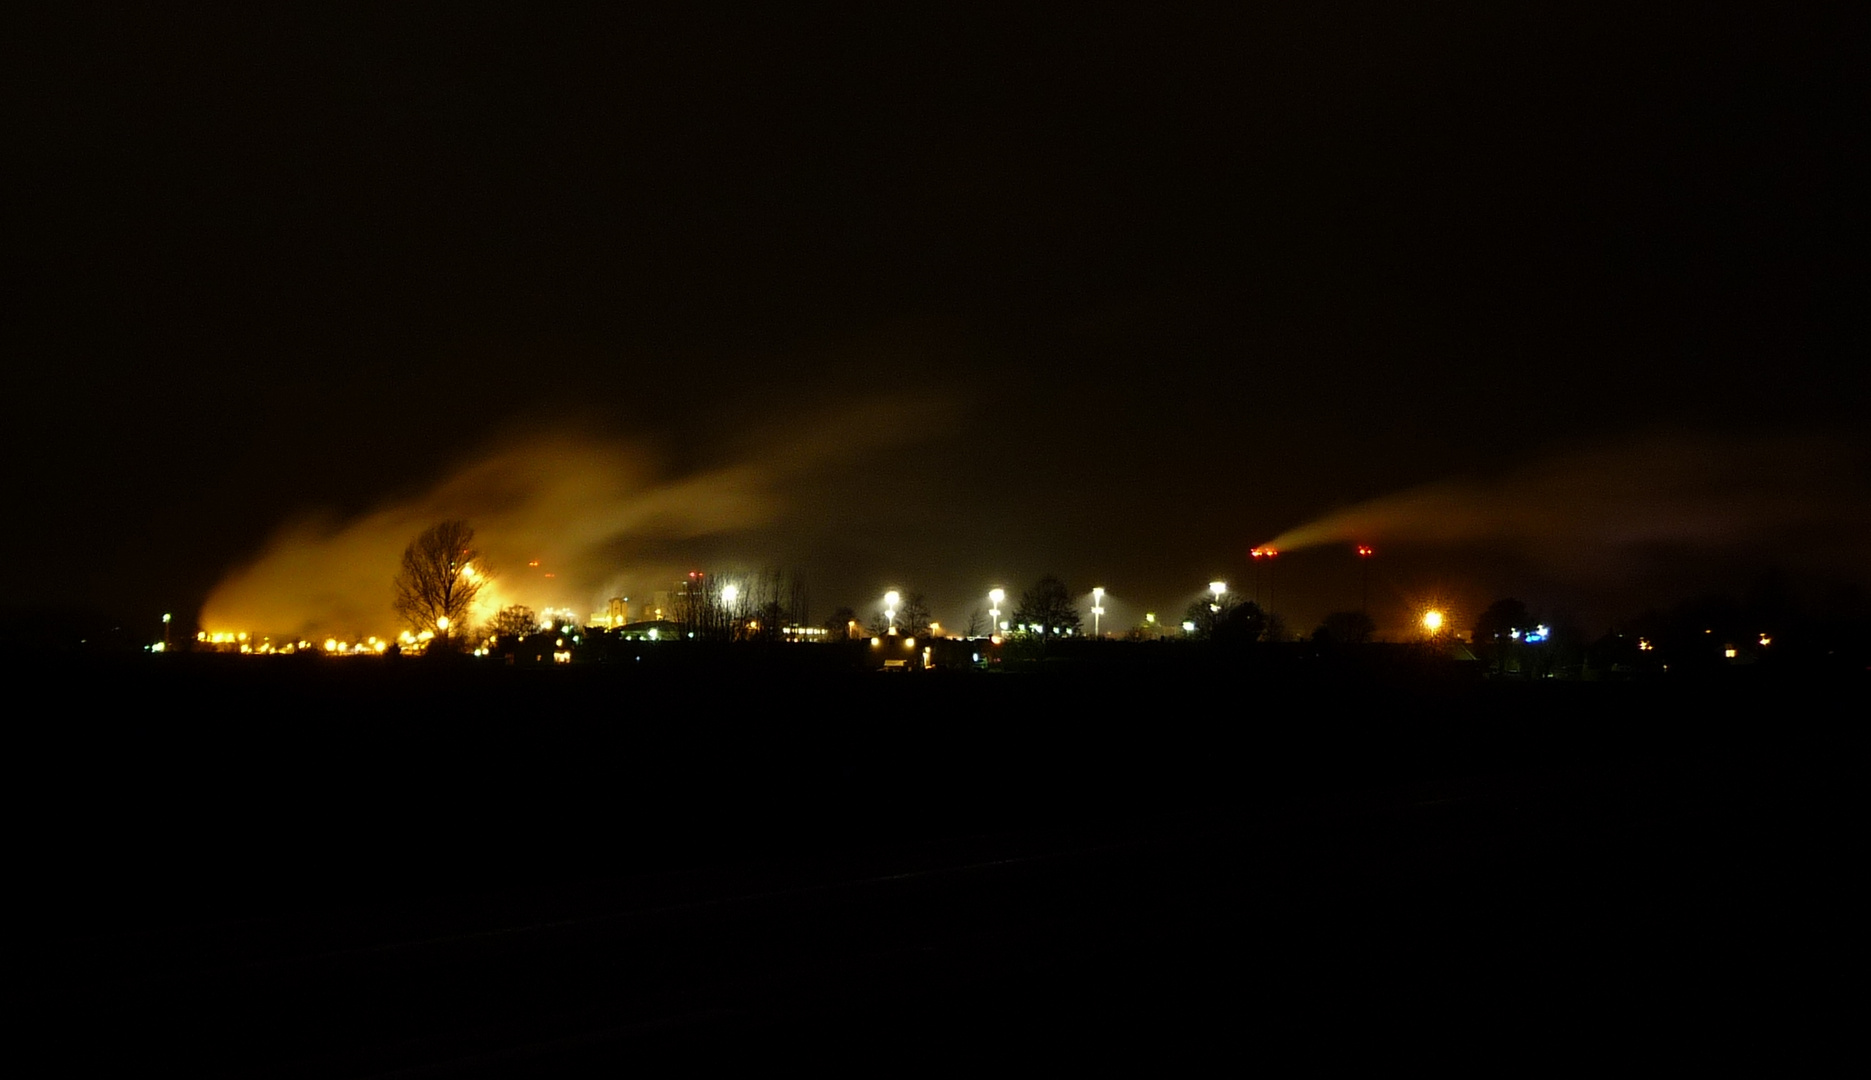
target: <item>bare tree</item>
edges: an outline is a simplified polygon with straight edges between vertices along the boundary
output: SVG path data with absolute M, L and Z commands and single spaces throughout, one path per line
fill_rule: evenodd
M 922 592 L 910 592 L 904 598 L 898 613 L 898 627 L 900 633 L 914 637 L 928 637 L 931 633 L 931 613 Z
M 841 606 L 836 609 L 823 625 L 831 638 L 835 640 L 848 640 L 855 637 L 858 627 L 857 614 L 854 609 L 848 606 Z
M 684 636 L 690 639 L 724 639 L 730 636 L 731 616 L 729 609 L 736 602 L 726 600 L 721 593 L 724 583 L 703 572 L 691 572 L 686 580 L 678 583 L 678 588 L 672 597 L 675 621 L 681 624 Z
M 472 603 L 492 576 L 473 546 L 474 530 L 463 521 L 444 521 L 424 531 L 406 547 L 394 582 L 396 611 L 415 631 L 431 631 L 443 642 L 466 631 Z
M 1066 586 L 1058 578 L 1048 575 L 1041 578 L 1034 587 L 1023 593 L 1013 616 L 1016 629 L 1042 639 L 1078 633 L 1081 628 L 1081 618 Z
M 780 640 L 786 627 L 804 620 L 807 596 L 804 584 L 796 573 L 770 568 L 756 572 L 712 574 L 692 573 L 675 596 L 677 619 L 690 637 L 721 640 Z
M 494 633 L 502 637 L 519 639 L 539 630 L 539 618 L 532 608 L 521 605 L 510 605 L 501 609 L 496 615 L 492 629 Z
M 743 589 L 751 602 L 745 636 L 754 640 L 777 641 L 783 639 L 785 627 L 804 624 L 808 616 L 807 590 L 798 572 L 769 567 L 747 577 Z

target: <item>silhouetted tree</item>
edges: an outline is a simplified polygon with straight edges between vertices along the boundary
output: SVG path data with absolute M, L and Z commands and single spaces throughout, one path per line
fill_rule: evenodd
M 519 638 L 538 631 L 540 624 L 538 616 L 531 608 L 523 605 L 510 605 L 499 610 L 493 622 L 492 630 L 498 637 Z
M 480 561 L 480 553 L 473 548 L 474 530 L 464 521 L 444 521 L 425 530 L 404 549 L 400 569 L 393 581 L 396 611 L 415 631 L 431 631 L 442 641 L 466 637 L 472 603 L 490 579 L 493 573 Z
M 674 621 L 680 623 L 684 637 L 699 640 L 724 639 L 731 634 L 731 605 L 723 598 L 721 590 L 723 584 L 713 576 L 700 572 L 691 572 L 671 598 L 674 611 Z
M 857 622 L 857 614 L 854 609 L 848 606 L 841 606 L 835 610 L 823 625 L 831 638 L 843 640 L 853 635 Z
M 777 600 L 768 600 L 755 607 L 747 624 L 747 637 L 752 640 L 775 641 L 782 639 L 784 629 L 793 621 L 787 608 Z
M 919 592 L 905 594 L 898 612 L 897 627 L 900 634 L 918 637 L 926 637 L 930 635 L 931 615 L 923 593 Z
M 1216 599 L 1197 599 L 1185 610 L 1184 621 L 1194 626 L 1191 636 L 1198 640 L 1209 640 L 1228 643 L 1249 643 L 1261 640 L 1268 628 L 1268 616 L 1255 602 L 1237 600 L 1231 592 Z
M 1081 618 L 1072 597 L 1064 583 L 1054 576 L 1048 575 L 1043 577 L 1030 589 L 1023 593 L 1012 617 L 1014 630 L 1045 638 L 1063 636 L 1068 633 L 1075 635 L 1081 630 Z
M 1497 674 L 1519 669 L 1520 636 L 1536 625 L 1536 620 L 1523 602 L 1512 597 L 1494 601 L 1477 619 L 1472 632 L 1471 647 L 1482 660 L 1492 666 Z
M 1311 637 L 1316 642 L 1343 645 L 1357 645 L 1369 642 L 1375 633 L 1375 623 L 1364 611 L 1337 611 L 1327 615 Z
M 807 590 L 799 574 L 770 566 L 756 573 L 740 576 L 737 580 L 744 636 L 757 640 L 776 641 L 781 639 L 786 626 L 803 625 L 809 618 Z

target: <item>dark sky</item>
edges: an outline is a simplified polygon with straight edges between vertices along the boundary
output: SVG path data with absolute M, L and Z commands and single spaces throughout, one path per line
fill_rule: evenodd
M 1272 5 L 1304 10 L 1223 16 L 1140 5 L 1062 5 L 1048 13 L 890 4 L 875 12 L 647 15 L 453 4 L 264 5 L 235 18 L 123 7 L 18 26 L 6 60 L 7 468 L 18 604 L 89 604 L 130 620 L 193 610 L 284 523 L 313 510 L 340 522 L 430 490 L 454 469 L 514 437 L 638 446 L 662 482 L 793 453 L 792 441 L 832 438 L 844 450 L 773 483 L 785 510 L 745 529 L 616 541 L 619 566 L 791 564 L 807 575 L 820 613 L 896 585 L 925 589 L 950 619 L 993 583 L 1017 590 L 1048 570 L 1146 608 L 1178 608 L 1214 575 L 1248 583 L 1247 547 L 1363 501 L 1453 480 L 1480 502 L 1534 498 L 1553 517 L 1628 513 L 1656 439 L 1688 456 L 1669 476 L 1671 515 L 1728 507 L 1725 528 L 1644 537 L 1645 550 L 1729 588 L 1769 565 L 1862 580 L 1867 524 L 1861 66 L 1850 27 L 1756 3 L 1632 13 L 1623 5 Z M 1514 529 L 1432 539 L 1404 524 L 1382 537 L 1388 598 L 1445 589 L 1474 604 L 1508 592 L 1600 611 L 1655 559 L 1612 581 L 1528 554 Z M 1354 603 L 1352 568 L 1336 549 L 1290 555 L 1288 605 L 1296 622 Z M 1584 460 L 1619 486 L 1616 499 L 1535 481 Z M 1761 476 L 1736 493 L 1723 470 L 1740 449 L 1766 456 Z

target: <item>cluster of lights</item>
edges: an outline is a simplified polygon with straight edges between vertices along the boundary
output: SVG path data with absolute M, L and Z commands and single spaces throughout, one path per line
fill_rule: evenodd
M 203 631 L 196 636 L 199 643 L 223 650 L 255 655 L 285 655 L 316 647 L 304 640 L 277 646 L 264 637 L 256 641 L 247 632 Z M 368 655 L 385 653 L 390 643 L 374 636 L 357 643 L 330 638 L 323 643 L 322 652 L 335 655 Z M 1007 591 L 997 586 L 988 591 L 991 639 L 998 643 L 1005 632 L 1015 628 L 1002 618 Z M 570 635 L 578 621 L 571 609 L 545 608 L 541 615 L 540 629 Z M 819 627 L 787 626 L 780 631 L 788 641 L 826 639 L 831 632 Z M 896 619 L 903 598 L 896 589 L 884 595 L 887 635 L 897 635 Z M 1432 608 L 1420 615 L 1421 627 L 1431 635 L 1439 634 L 1447 624 L 1445 612 Z M 1102 637 L 1105 588 L 1092 589 L 1093 636 Z M 399 641 L 404 650 L 419 650 L 436 636 L 435 630 L 416 633 L 404 630 Z M 1550 628 L 1543 625 L 1527 630 L 1513 629 L 1508 636 L 1529 643 L 1549 641 Z M 1210 581 L 1210 611 L 1219 615 L 1229 589 L 1225 580 Z M 740 588 L 728 583 L 720 588 L 720 601 L 730 609 L 740 600 Z M 1270 561 L 1281 553 L 1275 547 L 1263 546 L 1250 549 L 1250 558 Z M 1364 561 L 1375 555 L 1373 546 L 1358 543 L 1353 550 Z M 462 566 L 461 575 L 473 581 L 482 575 L 471 562 Z M 562 663 L 571 661 L 561 638 L 552 659 Z M 1017 630 L 1045 634 L 1049 628 L 1040 624 L 1023 624 Z M 608 615 L 592 615 L 590 625 L 609 624 L 612 620 Z M 1653 651 L 1655 647 L 1648 639 L 1638 639 L 1639 651 Z M 437 620 L 437 630 L 446 634 L 450 622 L 445 617 Z M 1192 634 L 1197 629 L 1194 621 L 1184 621 L 1181 629 Z M 1071 630 L 1052 626 L 1050 633 L 1071 637 Z M 1762 648 L 1770 644 L 1771 637 L 1763 632 L 1757 640 Z M 488 655 L 491 649 L 485 647 L 474 649 L 474 656 Z M 166 651 L 167 644 L 150 645 L 150 652 Z M 662 636 L 653 628 L 645 636 L 654 641 Z M 1144 617 L 1151 626 L 1157 625 L 1154 612 Z M 904 638 L 904 647 L 913 647 L 914 638 Z M 1724 655 L 1735 657 L 1734 647 L 1728 647 Z M 847 634 L 856 632 L 854 622 L 847 627 Z M 758 629 L 758 622 L 749 622 L 748 629 Z M 881 638 L 873 637 L 873 645 L 881 644 Z
M 319 644 L 303 639 L 276 645 L 269 637 L 255 638 L 247 632 L 219 631 L 202 631 L 197 634 L 197 644 L 208 646 L 212 651 L 238 652 L 243 655 L 292 655 L 300 651 L 316 649 L 330 655 L 379 655 L 387 651 L 390 641 L 371 636 L 356 643 L 332 637 Z M 433 639 L 433 633 L 426 631 L 415 637 L 405 630 L 402 639 L 407 646 Z

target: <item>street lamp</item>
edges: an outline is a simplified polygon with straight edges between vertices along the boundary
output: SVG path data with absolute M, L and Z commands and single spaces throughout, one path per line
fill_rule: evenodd
M 1000 621 L 1000 604 L 1005 600 L 1006 594 L 1003 588 L 995 587 L 987 594 L 991 605 L 990 614 L 990 628 L 991 634 L 1004 628 Z
M 1422 615 L 1422 625 L 1431 637 L 1435 636 L 1440 630 L 1444 624 L 1444 614 L 1439 610 L 1431 608 Z
M 1212 612 L 1219 613 L 1221 609 L 1220 603 L 1223 596 L 1227 591 L 1227 587 L 1225 581 L 1213 581 L 1208 585 L 1214 599 L 1210 606 Z
M 731 640 L 737 636 L 736 629 L 736 605 L 739 595 L 739 590 L 737 585 L 730 583 L 721 587 L 720 596 L 722 607 L 721 617 L 725 625 L 725 630 Z
M 1101 617 L 1104 612 L 1102 601 L 1105 590 L 1101 587 L 1094 587 L 1093 592 L 1094 605 L 1091 610 L 1094 617 L 1094 638 L 1101 638 Z
M 900 593 L 892 589 L 885 594 L 884 598 L 889 634 L 896 634 L 895 624 L 896 609 L 900 601 Z

